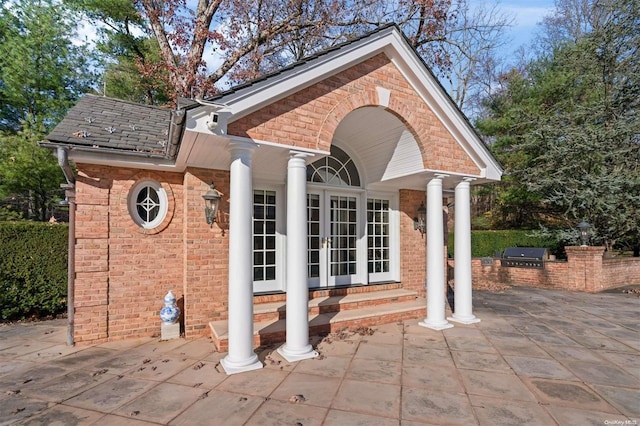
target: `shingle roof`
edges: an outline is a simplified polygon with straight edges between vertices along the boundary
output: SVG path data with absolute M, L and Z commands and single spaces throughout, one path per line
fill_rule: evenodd
M 171 110 L 88 94 L 83 96 L 46 138 L 49 142 L 80 147 L 111 150 L 165 157 L 169 148 L 169 135 Z

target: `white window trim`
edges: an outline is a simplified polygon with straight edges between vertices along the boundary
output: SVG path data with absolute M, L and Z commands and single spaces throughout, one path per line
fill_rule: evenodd
M 253 199 L 253 190 L 266 191 L 274 191 L 276 195 L 276 276 L 275 280 L 265 280 L 253 281 L 253 293 L 259 293 L 278 292 L 286 290 L 285 274 L 286 266 L 286 235 L 285 231 L 286 225 L 285 186 L 281 185 L 265 184 L 261 185 L 254 185 L 252 192 L 252 201 Z M 252 241 L 252 260 L 253 258 L 253 225 L 251 229 Z M 251 210 L 253 218 L 253 200 Z M 253 269 L 253 259 L 252 261 L 252 271 Z
M 161 183 L 151 179 L 144 179 L 135 183 L 129 192 L 128 199 L 128 207 L 129 213 L 133 221 L 139 226 L 144 229 L 153 229 L 161 225 L 164 221 L 167 215 L 168 209 L 168 195 Z M 153 188 L 158 195 L 159 200 L 160 210 L 158 214 L 154 220 L 147 222 L 138 214 L 137 205 L 137 199 L 140 191 L 148 187 Z
M 367 191 L 363 211 L 364 218 L 366 223 L 367 206 L 366 201 L 369 199 L 383 199 L 389 201 L 389 244 L 390 268 L 389 272 L 368 274 L 368 257 L 365 253 L 366 264 L 365 267 L 369 283 L 383 282 L 390 281 L 400 282 L 400 214 L 398 210 L 399 198 L 397 193 Z M 365 235 L 364 241 L 367 246 L 367 235 Z M 366 229 L 365 225 L 365 234 L 367 234 Z

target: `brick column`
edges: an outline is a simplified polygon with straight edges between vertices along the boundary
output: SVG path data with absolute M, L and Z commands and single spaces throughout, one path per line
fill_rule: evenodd
M 76 183 L 75 248 L 74 307 L 75 311 L 74 320 L 74 340 L 75 344 L 97 343 L 106 341 L 109 336 L 108 294 L 109 284 L 109 202 L 111 181 L 107 179 L 96 178 L 91 174 L 97 170 L 86 171 L 79 169 Z
M 580 246 L 569 246 L 564 248 L 567 254 L 569 274 L 568 283 L 571 290 L 591 292 L 598 292 L 605 288 L 602 281 L 603 278 L 602 269 L 603 256 L 605 247 Z

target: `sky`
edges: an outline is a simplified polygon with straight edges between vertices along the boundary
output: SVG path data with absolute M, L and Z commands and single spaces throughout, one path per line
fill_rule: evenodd
M 510 42 L 506 51 L 513 52 L 523 45 L 528 45 L 532 39 L 537 29 L 537 23 L 541 22 L 544 16 L 548 14 L 553 10 L 554 4 L 554 0 L 501 0 L 499 3 L 500 8 L 510 15 L 514 16 L 514 22 L 512 27 L 507 34 L 507 38 Z M 469 0 L 470 3 L 478 2 L 478 0 Z

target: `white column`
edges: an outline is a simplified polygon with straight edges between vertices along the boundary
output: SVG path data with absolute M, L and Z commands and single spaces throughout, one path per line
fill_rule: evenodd
M 259 369 L 263 366 L 253 350 L 253 300 L 252 253 L 252 180 L 251 159 L 255 145 L 247 143 L 232 143 L 230 147 L 231 158 L 230 173 L 229 253 L 228 326 L 228 344 L 229 348 L 227 356 L 220 363 L 228 375 Z
M 471 234 L 470 230 L 471 226 L 470 213 L 470 181 L 475 180 L 472 178 L 466 178 L 456 186 L 455 191 L 454 257 L 455 261 L 454 276 L 455 293 L 454 294 L 454 312 L 452 316 L 447 319 L 464 324 L 471 324 L 481 321 L 472 314 L 472 276 L 471 253 Z
M 308 302 L 307 267 L 307 216 L 306 193 L 306 165 L 305 158 L 308 154 L 291 151 L 289 159 L 287 173 L 287 240 L 286 263 L 286 343 L 277 350 L 287 361 L 292 362 L 316 357 L 318 354 L 309 343 Z
M 427 275 L 426 279 L 427 291 L 427 318 L 418 324 L 437 331 L 453 327 L 445 318 L 445 280 L 444 249 L 442 201 L 442 179 L 447 175 L 437 175 L 427 184 L 427 263 Z

